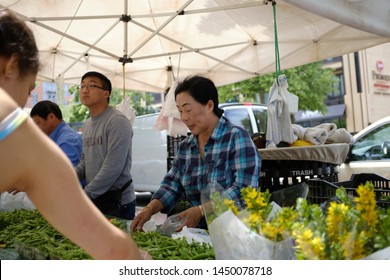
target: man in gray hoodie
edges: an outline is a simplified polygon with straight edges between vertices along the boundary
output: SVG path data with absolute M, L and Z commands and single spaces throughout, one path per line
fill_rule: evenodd
M 133 133 L 130 121 L 121 113 L 109 105 L 109 100 L 112 88 L 110 80 L 102 74 L 97 72 L 88 72 L 83 75 L 79 89 L 80 99 L 83 105 L 88 107 L 91 117 L 86 120 L 83 127 L 83 149 L 80 162 L 75 168 L 80 180 L 86 178 L 86 183 L 84 190 L 87 195 L 104 214 L 131 220 L 134 218 L 136 202 L 136 198 L 131 176 L 132 150 L 132 139 Z

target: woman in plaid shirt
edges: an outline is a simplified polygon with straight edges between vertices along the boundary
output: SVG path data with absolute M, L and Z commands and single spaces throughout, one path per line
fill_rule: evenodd
M 201 76 L 192 76 L 179 83 L 175 91 L 176 105 L 180 113 L 181 119 L 192 133 L 180 143 L 177 155 L 172 164 L 172 168 L 165 176 L 158 191 L 153 196 L 151 201 L 134 219 L 131 226 L 132 231 L 141 230 L 144 223 L 150 219 L 153 214 L 162 211 L 169 213 L 175 206 L 177 201 L 184 195 L 192 207 L 180 213 L 179 218 L 185 217 L 185 223 L 176 230 L 180 231 L 183 226 L 206 228 L 204 217 L 205 213 L 204 208 L 201 204 L 201 192 L 207 189 L 208 183 L 218 183 L 223 189 L 223 196 L 233 200 L 242 205 L 240 190 L 248 186 L 257 187 L 261 163 L 260 155 L 249 134 L 245 129 L 234 125 L 222 116 L 223 110 L 218 107 L 218 93 L 213 81 Z

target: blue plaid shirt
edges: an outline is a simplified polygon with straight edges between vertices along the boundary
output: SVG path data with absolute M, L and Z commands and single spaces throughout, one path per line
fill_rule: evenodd
M 201 204 L 201 192 L 207 188 L 208 183 L 217 182 L 223 189 L 223 195 L 228 198 L 238 202 L 242 205 L 240 190 L 248 186 L 257 187 L 261 163 L 261 158 L 256 147 L 249 134 L 245 129 L 234 125 L 221 116 L 217 125 L 207 143 L 204 150 L 204 158 L 201 157 L 197 137 L 192 135 L 187 137 L 180 143 L 176 157 L 173 162 L 170 170 L 165 176 L 158 191 L 154 194 L 153 198 L 159 200 L 164 206 L 164 210 L 168 213 L 173 209 L 176 203 L 184 194 L 191 205 L 194 206 Z

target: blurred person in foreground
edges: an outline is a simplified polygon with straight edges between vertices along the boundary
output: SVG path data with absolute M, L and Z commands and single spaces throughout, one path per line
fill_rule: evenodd
M 144 223 L 149 220 L 153 214 L 163 210 L 169 214 L 181 197 L 185 196 L 192 207 L 179 213 L 179 219 L 185 217 L 185 222 L 176 230 L 179 231 L 185 226 L 189 227 L 208 228 L 204 217 L 206 206 L 201 204 L 201 192 L 207 189 L 209 183 L 217 182 L 223 189 L 223 195 L 227 198 L 235 201 L 240 205 L 244 205 L 241 196 L 241 189 L 248 186 L 257 187 L 261 163 L 261 159 L 257 149 L 249 134 L 244 128 L 234 125 L 222 116 L 224 111 L 219 108 L 218 94 L 217 89 L 211 80 L 201 76 L 189 76 L 184 81 L 180 82 L 175 90 L 175 98 L 177 109 L 179 110 L 181 119 L 192 133 L 180 143 L 177 155 L 172 164 L 172 168 L 165 176 L 158 191 L 152 197 L 151 201 L 134 219 L 131 225 L 131 231 L 141 230 Z
M 128 234 L 111 224 L 90 201 L 83 191 L 71 164 L 59 147 L 43 133 L 20 107 L 24 106 L 30 93 L 34 89 L 36 77 L 39 68 L 38 51 L 33 34 L 24 22 L 6 10 L 0 10 L 0 159 L 1 181 L 0 192 L 17 190 L 26 192 L 39 211 L 56 229 L 82 248 L 95 259 L 142 259 L 142 254 Z M 39 168 L 35 168 L 39 160 Z
M 112 88 L 110 80 L 104 75 L 98 72 L 91 71 L 84 74 L 79 87 L 80 100 L 89 110 L 91 117 L 84 121 L 82 139 L 83 137 L 83 150 L 80 162 L 75 168 L 80 180 L 86 180 L 86 184 L 84 190 L 87 195 L 104 214 L 130 220 L 134 218 L 136 206 L 136 199 L 134 187 L 131 174 L 132 152 L 132 143 L 133 131 L 129 119 L 123 114 L 113 107 L 109 106 L 109 102 Z
M 51 138 L 64 152 L 70 160 L 75 167 L 79 163 L 82 151 L 82 139 L 80 135 L 66 123 L 63 119 L 62 112 L 59 106 L 55 103 L 49 100 L 44 100 L 35 104 L 30 113 L 30 116 L 43 132 Z

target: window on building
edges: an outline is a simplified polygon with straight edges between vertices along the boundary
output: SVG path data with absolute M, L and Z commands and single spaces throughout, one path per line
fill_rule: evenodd
M 38 101 L 38 94 L 33 92 L 31 94 L 32 106 L 34 106 L 37 102 L 38 104 L 39 99 Z
M 57 102 L 56 93 L 52 91 L 47 91 L 45 94 L 46 100 L 49 100 L 53 102 Z

